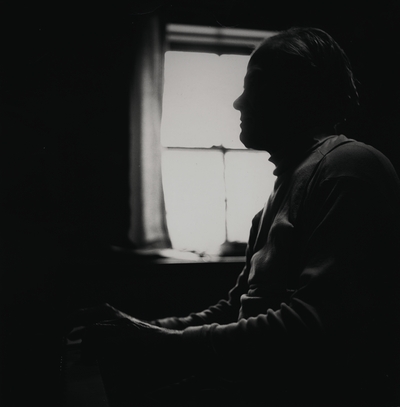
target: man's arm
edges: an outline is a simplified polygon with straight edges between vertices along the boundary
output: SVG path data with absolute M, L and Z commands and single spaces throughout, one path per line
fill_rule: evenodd
M 229 292 L 227 300 L 223 299 L 214 305 L 201 312 L 191 314 L 185 317 L 169 317 L 152 321 L 150 323 L 157 326 L 177 330 L 182 330 L 191 326 L 200 326 L 215 323 L 222 324 L 226 324 L 237 321 L 240 307 L 240 299 L 241 295 L 247 292 L 248 286 L 247 282 L 250 265 L 250 261 L 253 253 L 253 249 L 262 212 L 261 210 L 253 219 L 248 243 L 246 251 L 246 263 L 244 269 L 238 277 L 236 284 Z

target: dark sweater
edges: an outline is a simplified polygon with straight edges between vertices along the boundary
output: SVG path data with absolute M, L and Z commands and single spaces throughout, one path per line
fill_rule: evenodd
M 246 256 L 246 265 L 228 298 L 202 312 L 192 314 L 184 318 L 168 318 L 156 321 L 159 325 L 170 328 L 184 330 L 183 337 L 188 346 L 219 361 L 220 365 L 226 365 L 237 376 L 247 376 L 249 371 L 278 372 L 282 367 L 309 366 L 306 370 L 342 368 L 342 374 L 362 376 L 385 375 L 396 367 L 400 312 L 398 289 L 400 268 L 398 252 L 400 245 L 400 182 L 389 160 L 374 148 L 341 135 L 323 137 L 307 151 L 299 151 L 287 158 L 277 162 L 275 188 L 266 206 L 253 220 Z

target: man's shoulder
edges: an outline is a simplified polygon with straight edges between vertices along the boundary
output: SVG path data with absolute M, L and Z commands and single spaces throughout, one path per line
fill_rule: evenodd
M 323 144 L 320 149 L 321 154 L 332 160 L 339 160 L 348 157 L 356 158 L 362 160 L 371 160 L 382 159 L 386 161 L 387 159 L 381 152 L 374 147 L 363 142 L 348 138 L 342 135 L 336 136 L 328 140 L 328 142 Z
M 326 173 L 326 177 L 337 177 L 341 176 L 362 177 L 389 173 L 395 175 L 392 165 L 388 158 L 377 149 L 372 146 L 353 139 L 349 139 L 344 136 L 338 136 L 321 146 L 320 150 L 321 158 L 321 166 L 320 170 Z

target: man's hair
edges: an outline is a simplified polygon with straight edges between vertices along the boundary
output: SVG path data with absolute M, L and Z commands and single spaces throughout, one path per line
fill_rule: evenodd
M 283 91 L 293 99 L 298 101 L 298 106 L 308 106 L 308 112 L 313 112 L 314 119 L 326 125 L 334 125 L 344 120 L 355 111 L 358 106 L 358 95 L 350 63 L 348 58 L 343 50 L 332 37 L 321 29 L 305 27 L 294 27 L 266 39 L 259 45 L 252 55 L 251 60 L 261 66 L 267 72 L 282 78 L 286 87 Z

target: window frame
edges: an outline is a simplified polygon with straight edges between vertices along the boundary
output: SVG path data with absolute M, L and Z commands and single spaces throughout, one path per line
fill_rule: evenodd
M 275 34 L 275 31 L 270 31 L 254 30 L 237 28 L 215 27 L 195 25 L 175 24 L 167 24 L 166 29 L 166 45 L 167 51 L 184 51 L 213 52 L 219 55 L 229 53 L 243 55 L 249 55 L 262 40 Z

